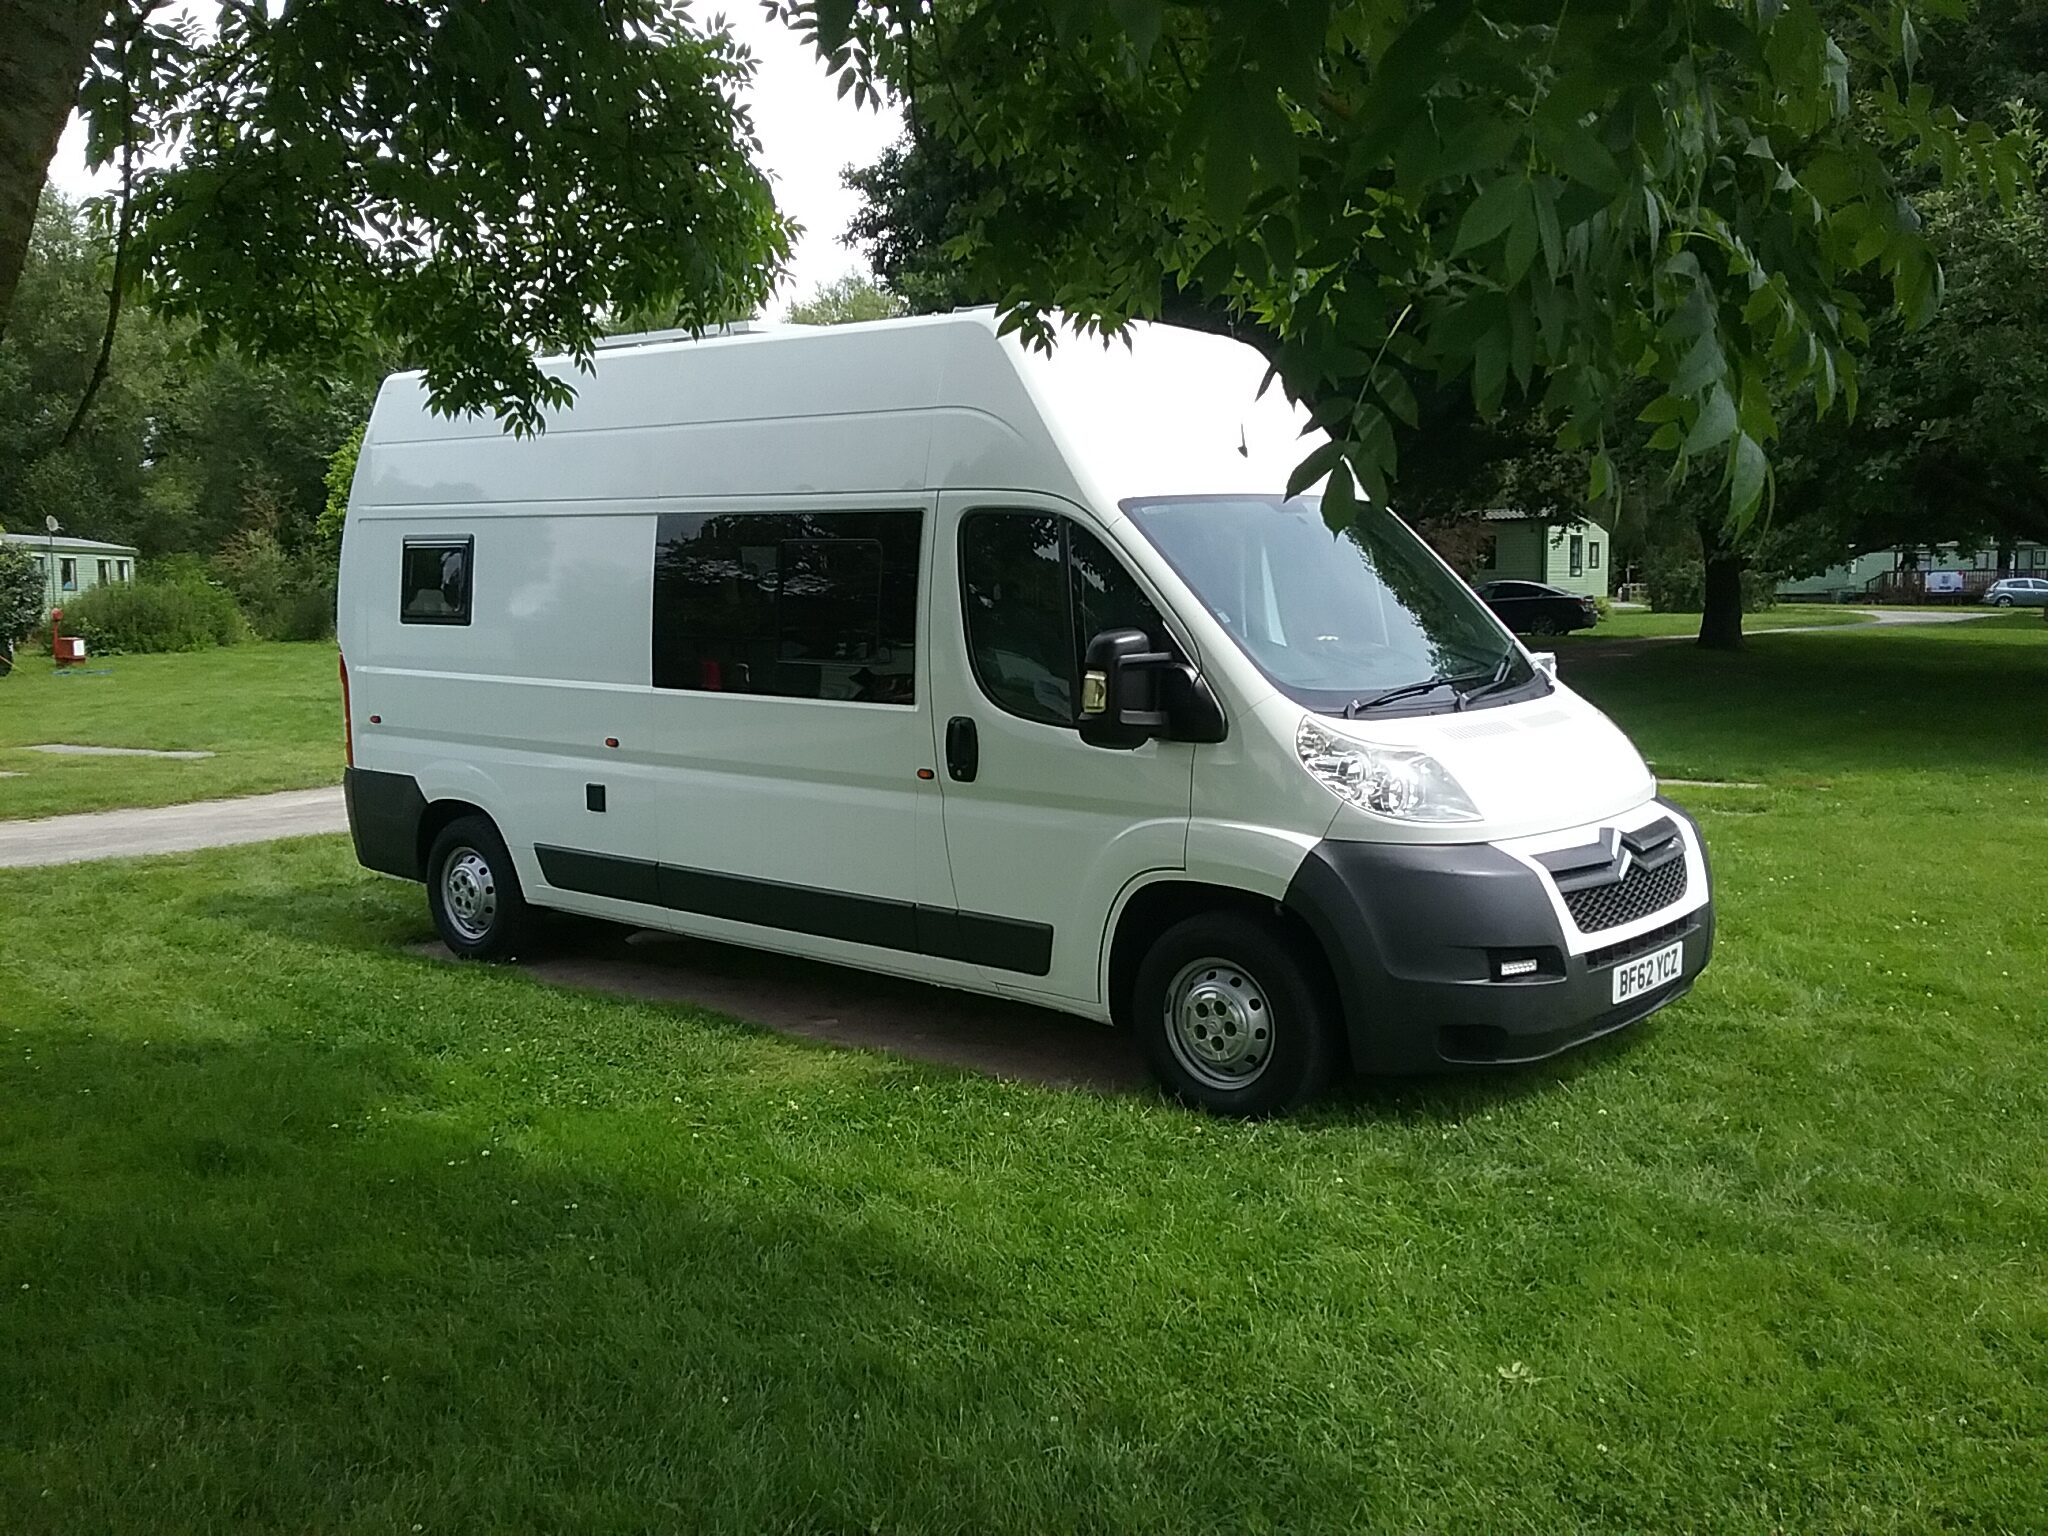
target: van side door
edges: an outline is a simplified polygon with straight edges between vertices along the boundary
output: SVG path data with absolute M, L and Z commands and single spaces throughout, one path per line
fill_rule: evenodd
M 651 695 L 641 751 L 665 786 L 658 837 L 637 861 L 557 859 L 573 883 L 570 887 L 666 910 L 668 927 L 911 975 L 935 974 L 921 952 L 916 913 L 951 900 L 937 787 L 930 779 L 932 730 L 924 615 L 933 497 L 917 494 L 879 498 L 810 498 L 798 505 L 663 511 L 652 530 Z
M 1056 498 L 1020 494 L 948 493 L 940 498 L 932 620 L 933 689 L 948 858 L 968 954 L 1002 990 L 1099 1008 L 1102 948 L 1110 915 L 1128 884 L 1147 873 L 1185 868 L 1194 747 L 1156 739 L 1127 752 L 1084 745 L 1076 731 L 1081 658 L 1090 635 L 1109 628 L 1142 627 L 1162 643 L 1186 649 L 1162 619 L 1159 605 L 1104 531 Z

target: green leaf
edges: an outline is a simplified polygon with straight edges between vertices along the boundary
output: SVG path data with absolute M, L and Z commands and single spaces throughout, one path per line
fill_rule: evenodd
M 1253 165 L 1243 140 L 1236 136 L 1217 133 L 1209 137 L 1204 165 L 1204 192 L 1207 209 L 1215 220 L 1226 227 L 1235 223 L 1248 201 L 1253 186 Z
M 1529 183 L 1523 175 L 1507 175 L 1496 179 L 1485 187 L 1466 212 L 1458 228 L 1452 251 L 1454 256 L 1483 245 L 1499 236 L 1507 230 L 1527 192 Z
M 1563 242 L 1558 219 L 1556 186 L 1550 177 L 1540 177 L 1533 182 L 1534 205 L 1546 268 L 1554 276 L 1560 275 L 1564 267 Z
M 1535 199 L 1523 199 L 1516 210 L 1505 247 L 1505 275 L 1509 286 L 1519 284 L 1527 273 L 1538 248 L 1539 228 Z
M 1587 501 L 1596 503 L 1606 500 L 1614 489 L 1614 466 L 1608 454 L 1603 449 L 1592 456 L 1588 468 Z
M 1761 502 L 1768 468 L 1767 459 L 1761 446 L 1745 433 L 1736 438 L 1730 461 L 1730 514 L 1738 526 L 1747 525 L 1753 518 Z
M 1718 384 L 1710 389 L 1705 403 L 1684 444 L 1687 453 L 1704 453 L 1725 441 L 1737 431 L 1737 416 L 1734 402 L 1727 390 Z
M 1164 0 L 1108 0 L 1108 9 L 1130 38 L 1141 63 L 1149 60 L 1161 31 L 1164 15 Z
M 1700 336 L 1679 366 L 1670 386 L 1672 392 L 1684 396 L 1695 395 L 1725 370 L 1725 357 L 1717 334 L 1711 330 Z
M 1338 439 L 1328 439 L 1312 450 L 1295 468 L 1290 475 L 1284 494 L 1290 499 L 1299 495 L 1331 473 L 1342 458 L 1344 446 Z
M 1498 328 L 1479 336 L 1473 355 L 1472 387 L 1475 406 L 1483 417 L 1491 418 L 1498 413 L 1505 386 L 1508 363 L 1508 337 Z
M 1590 129 L 1581 124 L 1573 123 L 1545 139 L 1543 146 L 1554 164 L 1570 179 L 1611 197 L 1621 186 L 1624 178 L 1620 167 L 1613 156 Z
M 856 0 L 814 0 L 811 11 L 816 23 L 816 46 L 821 53 L 829 55 L 838 51 L 850 37 L 856 7 Z
M 1411 428 L 1417 427 L 1419 418 L 1417 401 L 1405 376 L 1396 368 L 1383 364 L 1374 371 L 1373 380 L 1374 386 L 1380 397 L 1397 418 Z
M 1354 523 L 1356 514 L 1356 489 L 1349 467 L 1340 461 L 1329 479 L 1322 496 L 1322 512 L 1326 525 L 1335 531 L 1341 531 Z

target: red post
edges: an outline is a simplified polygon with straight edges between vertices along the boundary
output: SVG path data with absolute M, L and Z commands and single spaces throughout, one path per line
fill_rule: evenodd
M 82 639 L 64 636 L 61 631 L 62 608 L 53 608 L 51 612 L 51 648 L 53 661 L 60 666 L 67 666 L 85 659 L 85 647 Z

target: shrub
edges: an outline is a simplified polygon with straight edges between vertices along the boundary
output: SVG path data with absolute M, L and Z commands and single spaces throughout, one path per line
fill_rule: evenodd
M 330 568 L 338 563 L 347 507 L 367 424 L 357 427 L 332 454 L 325 474 L 326 502 L 315 524 L 316 540 Z
M 290 556 L 269 530 L 258 526 L 234 536 L 217 557 L 216 565 L 254 633 L 267 640 L 317 640 L 333 635 L 335 590 L 332 570 L 312 551 Z
M 27 637 L 42 620 L 46 589 L 44 580 L 30 555 L 18 546 L 0 543 L 0 650 Z
M 1650 607 L 1657 612 L 1698 613 L 1704 610 L 1704 564 L 1700 558 L 1667 557 L 1652 562 L 1646 574 Z M 1743 612 L 1756 612 L 1775 607 L 1776 577 L 1771 573 L 1746 568 L 1742 574 Z
M 295 589 L 283 614 L 279 632 L 272 637 L 280 640 L 309 641 L 332 638 L 335 632 L 336 610 L 336 588 L 331 579 L 305 582 Z
M 64 632 L 84 638 L 90 651 L 104 655 L 124 653 L 188 652 L 237 643 L 246 636 L 246 626 L 232 596 L 221 587 L 175 572 L 145 570 L 134 582 L 99 585 L 63 606 Z

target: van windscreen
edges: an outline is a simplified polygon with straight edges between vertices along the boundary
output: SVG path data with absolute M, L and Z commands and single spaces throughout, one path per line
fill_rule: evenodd
M 1469 589 L 1445 569 L 1407 527 L 1385 510 L 1361 506 L 1354 523 L 1337 532 L 1324 523 L 1318 499 L 1231 495 L 1131 499 L 1122 507 L 1250 659 L 1287 695 L 1309 709 L 1336 715 L 1369 707 L 1376 696 L 1402 689 L 1411 709 L 1451 708 L 1465 701 L 1507 702 L 1547 686 L 1509 635 Z

